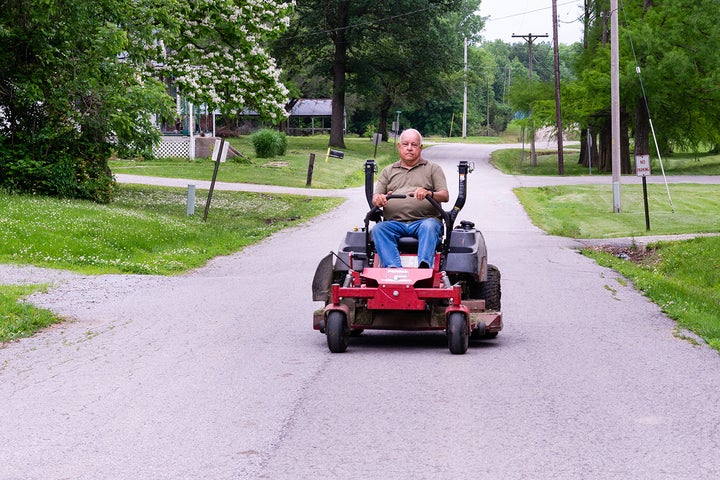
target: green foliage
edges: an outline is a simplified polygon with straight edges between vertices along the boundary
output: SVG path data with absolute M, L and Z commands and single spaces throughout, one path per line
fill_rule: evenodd
M 287 147 L 287 136 L 283 133 L 276 130 L 266 129 L 261 129 L 251 135 L 251 139 L 257 158 L 271 158 L 285 154 Z
M 715 0 L 664 0 L 660 2 L 621 2 L 619 39 L 620 55 L 620 102 L 622 110 L 631 118 L 629 125 L 631 130 L 638 129 L 636 105 L 643 100 L 640 79 L 645 92 L 659 147 L 662 153 L 668 153 L 674 146 L 695 147 L 703 143 L 718 144 L 720 137 L 720 91 L 716 87 L 720 78 L 720 58 L 716 53 L 720 47 L 720 34 L 716 26 L 720 21 L 720 11 Z M 563 121 L 575 122 L 582 126 L 596 127 L 609 120 L 611 107 L 610 88 L 610 47 L 607 36 L 607 2 L 588 2 L 591 21 L 586 30 L 587 46 L 576 64 L 578 81 L 563 87 Z
M 10 192 L 24 192 L 68 198 L 82 198 L 104 203 L 111 201 L 115 190 L 115 183 L 107 167 L 107 158 L 110 153 L 104 151 L 105 146 L 85 141 L 81 138 L 69 144 L 61 139 L 49 144 L 21 144 L 12 149 L 8 139 L 0 137 L 0 187 Z M 41 147 L 46 147 L 46 154 L 37 151 Z
M 276 121 L 283 117 L 287 91 L 281 83 L 274 61 L 264 51 L 261 44 L 285 27 L 292 2 L 270 0 L 262 2 L 203 0 L 192 2 L 169 2 L 110 0 L 87 1 L 67 0 L 17 0 L 3 5 L 0 12 L 0 186 L 5 190 L 90 199 L 104 203 L 112 198 L 113 182 L 106 165 L 112 151 L 123 157 L 149 157 L 160 136 L 153 117 L 168 118 L 173 116 L 175 107 L 165 82 L 171 77 L 187 97 L 225 110 L 254 109 L 264 118 Z
M 305 80 L 310 64 L 312 74 L 331 77 L 337 95 L 344 103 L 346 92 L 352 93 L 360 104 L 353 103 L 352 108 L 358 112 L 358 120 L 349 122 L 355 133 L 363 134 L 368 121 L 379 120 L 378 129 L 386 138 L 395 109 L 422 111 L 429 100 L 436 97 L 445 98 L 458 91 L 457 72 L 461 70 L 463 39 L 477 40 L 483 20 L 475 14 L 480 0 L 435 0 L 380 2 L 365 0 L 349 2 L 317 1 L 298 2 L 292 31 L 274 45 L 289 78 L 299 85 L 314 86 Z M 445 106 L 447 110 L 439 113 L 444 130 L 454 108 Z M 409 123 L 427 133 L 441 133 L 436 130 L 411 119 Z M 333 128 L 344 126 L 344 117 L 333 118 Z M 318 25 L 325 25 L 325 33 L 318 33 Z M 331 138 L 332 145 L 339 146 L 337 139 Z M 402 126 L 408 127 L 407 118 L 403 118 Z

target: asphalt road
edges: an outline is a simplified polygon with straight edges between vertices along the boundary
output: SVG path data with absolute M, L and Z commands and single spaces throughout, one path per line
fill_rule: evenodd
M 617 274 L 576 253 L 574 240 L 548 236 L 533 226 L 510 190 L 529 180 L 502 175 L 487 165 L 488 146 L 438 145 L 426 150 L 426 156 L 444 165 L 451 187 L 457 188 L 456 159 L 474 160 L 476 169 L 469 177 L 469 200 L 459 218 L 476 221 L 487 239 L 490 260 L 502 273 L 504 328 L 496 340 L 474 343 L 466 355 L 452 356 L 441 333 L 368 332 L 352 340 L 347 354 L 329 354 L 323 336 L 312 329 L 311 279 L 318 261 L 338 244 L 346 229 L 360 225 L 367 207 L 360 189 L 351 190 L 346 204 L 308 224 L 281 232 L 235 255 L 215 259 L 206 267 L 180 277 L 84 276 L 0 265 L 0 283 L 51 279 L 57 286 L 31 300 L 73 320 L 0 349 L 0 480 L 115 479 L 703 479 L 720 477 L 720 356 L 710 348 L 675 337 L 673 323 Z

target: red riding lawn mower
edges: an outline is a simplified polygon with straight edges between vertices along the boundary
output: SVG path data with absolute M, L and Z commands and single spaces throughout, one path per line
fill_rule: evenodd
M 365 193 L 370 210 L 364 219 L 364 229 L 347 231 L 337 253 L 331 252 L 319 262 L 312 284 L 313 301 L 325 301 L 325 307 L 314 314 L 314 329 L 326 334 L 329 351 L 336 353 L 345 352 L 351 336 L 358 335 L 366 329 L 423 331 L 428 330 L 445 330 L 449 349 L 452 354 L 463 354 L 467 351 L 470 339 L 494 339 L 502 328 L 500 272 L 496 266 L 488 264 L 485 240 L 472 222 L 462 221 L 454 228 L 455 221 L 465 202 L 467 190 L 466 177 L 472 170 L 467 161 L 459 161 L 459 195 L 451 211 L 446 211 L 431 197 L 426 198 L 438 211 L 444 224 L 444 237 L 438 245 L 433 269 L 417 269 L 417 238 L 401 237 L 398 242 L 403 268 L 381 268 L 375 251 L 370 223 L 382 221 L 382 210 L 371 202 L 377 166 L 372 159 L 365 162 Z M 404 196 L 389 195 L 390 199 Z

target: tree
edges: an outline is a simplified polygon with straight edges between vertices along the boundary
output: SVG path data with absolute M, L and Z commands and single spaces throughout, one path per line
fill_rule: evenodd
M 292 2 L 276 0 L 252 1 L 242 0 L 196 0 L 192 2 L 178 2 L 171 4 L 174 8 L 157 6 L 157 10 L 165 10 L 167 24 L 157 34 L 161 49 L 158 61 L 162 65 L 160 71 L 173 78 L 173 83 L 179 87 L 183 94 L 197 104 L 206 104 L 212 108 L 218 108 L 225 114 L 237 113 L 244 108 L 254 109 L 266 120 L 277 122 L 286 115 L 284 108 L 289 90 L 279 81 L 281 73 L 274 60 L 262 46 L 289 25 Z
M 283 65 L 298 58 L 301 51 L 303 61 L 313 63 L 333 80 L 333 116 L 329 146 L 344 148 L 343 136 L 345 99 L 349 86 L 364 91 L 380 91 L 373 100 L 380 112 L 388 110 L 387 104 L 399 99 L 408 90 L 399 81 L 421 88 L 428 82 L 419 78 L 424 72 L 419 68 L 409 69 L 407 62 L 421 63 L 426 66 L 447 65 L 445 61 L 433 63 L 437 53 L 447 54 L 448 49 L 457 49 L 457 33 L 441 28 L 442 18 L 449 13 L 464 11 L 463 7 L 477 2 L 458 0 L 399 0 L 395 2 L 312 0 L 299 0 L 295 16 L 284 42 L 278 44 L 275 51 L 283 60 Z M 439 32 L 454 34 L 448 38 L 430 36 Z M 418 97 L 422 98 L 427 92 L 418 91 Z M 460 24 L 457 17 L 455 26 Z
M 171 116 L 173 107 L 164 82 L 172 77 L 188 97 L 228 111 L 252 107 L 270 119 L 284 115 L 281 98 L 286 92 L 279 81 L 279 72 L 260 44 L 287 25 L 291 2 L 226 0 L 170 1 L 161 3 L 150 0 L 96 0 L 90 3 L 71 0 L 18 0 L 6 3 L 0 11 L 0 127 L 0 186 L 13 190 L 108 201 L 112 198 L 114 184 L 107 161 L 113 149 L 122 155 L 147 154 L 160 135 L 152 119 L 153 115 Z
M 477 0 L 467 0 L 458 4 L 453 11 L 410 17 L 405 16 L 388 21 L 374 36 L 365 38 L 358 46 L 352 60 L 349 82 L 357 93 L 373 106 L 379 117 L 379 130 L 387 140 L 388 119 L 393 116 L 393 107 L 402 106 L 406 118 L 413 119 L 413 111 L 427 112 L 427 106 L 450 102 L 449 118 L 463 83 L 463 40 L 466 36 L 471 43 L 483 25 L 481 19 L 473 14 L 479 7 Z
M 720 20 L 720 12 L 712 0 L 667 0 L 657 2 L 646 1 L 629 4 L 625 3 L 620 13 L 620 59 L 622 172 L 628 173 L 632 171 L 629 156 L 629 132 L 635 132 L 635 154 L 645 154 L 651 152 L 650 115 L 657 135 L 657 146 L 663 154 L 672 151 L 673 146 L 698 148 L 702 145 L 716 145 L 720 136 L 720 91 L 717 87 L 720 74 L 720 60 L 715 53 L 720 47 L 720 34 L 715 27 Z M 609 164 L 610 139 L 609 130 L 610 101 L 609 90 L 609 59 L 607 44 L 607 2 L 586 0 L 586 29 L 585 42 L 586 48 L 578 65 L 579 81 L 573 86 L 570 101 L 586 107 L 572 113 L 582 126 L 599 135 L 599 165 Z M 588 152 L 584 148 L 580 158 L 587 164 Z M 589 103 L 587 99 L 592 99 L 593 107 L 588 109 Z

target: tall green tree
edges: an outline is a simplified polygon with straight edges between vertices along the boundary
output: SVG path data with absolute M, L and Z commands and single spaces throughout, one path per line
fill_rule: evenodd
M 330 146 L 344 147 L 343 129 L 346 93 L 353 87 L 374 98 L 368 100 L 374 104 L 386 123 L 390 104 L 407 96 L 411 88 L 414 101 L 418 102 L 432 94 L 427 88 L 433 89 L 438 82 L 438 75 L 448 67 L 448 51 L 456 53 L 455 69 L 462 58 L 457 33 L 463 19 L 456 14 L 465 13 L 470 19 L 474 10 L 468 7 L 479 2 L 456 0 L 435 0 L 380 2 L 361 0 L 352 2 L 340 0 L 298 0 L 296 13 L 285 41 L 276 45 L 277 55 L 283 58 L 283 65 L 301 58 L 318 66 L 319 70 L 332 78 L 333 115 L 330 140 Z M 448 16 L 454 13 L 455 30 L 451 30 Z
M 720 105 L 720 90 L 717 85 L 720 73 L 720 59 L 716 54 L 720 45 L 720 34 L 716 27 L 720 19 L 720 11 L 713 0 L 644 0 L 640 2 L 620 2 L 619 23 L 621 114 L 621 161 L 623 173 L 632 172 L 629 154 L 629 137 L 634 132 L 636 155 L 652 152 L 651 117 L 657 138 L 657 146 L 663 154 L 672 151 L 674 146 L 697 148 L 702 144 L 717 145 L 720 132 L 718 113 Z M 580 159 L 587 164 L 597 143 L 598 157 L 595 163 L 608 170 L 611 163 L 610 109 L 609 4 L 608 0 L 586 0 L 586 19 L 585 50 L 577 67 L 579 81 L 569 89 L 568 101 L 577 108 L 569 110 L 581 126 L 591 131 L 590 149 L 584 148 Z
M 187 97 L 227 111 L 252 108 L 271 119 L 284 115 L 283 103 L 287 92 L 279 80 L 280 73 L 261 45 L 288 24 L 292 2 L 237 0 L 157 1 L 151 0 L 97 0 L 93 1 L 61 0 L 18 0 L 4 3 L 0 15 L 0 186 L 13 190 L 110 201 L 114 184 L 107 162 L 112 149 L 124 155 L 147 153 L 159 137 L 152 115 L 171 116 L 173 106 L 164 82 L 173 80 Z
M 379 118 L 379 130 L 386 139 L 389 120 L 400 106 L 405 111 L 426 111 L 428 105 L 442 103 L 435 99 L 447 99 L 458 100 L 462 99 L 463 71 L 463 46 L 465 37 L 471 45 L 477 38 L 482 26 L 482 19 L 473 14 L 480 7 L 477 0 L 465 0 L 457 5 L 454 10 L 423 16 L 426 20 L 422 22 L 415 16 L 403 16 L 388 22 L 376 36 L 366 37 L 354 57 L 349 82 L 362 98 L 373 105 Z M 422 28 L 415 27 L 421 22 Z

